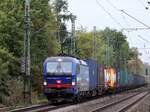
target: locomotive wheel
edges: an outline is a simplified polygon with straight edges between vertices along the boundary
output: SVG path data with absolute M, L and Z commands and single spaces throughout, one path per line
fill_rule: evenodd
M 76 95 L 74 99 L 75 103 L 79 103 L 81 100 L 81 99 L 80 95 Z

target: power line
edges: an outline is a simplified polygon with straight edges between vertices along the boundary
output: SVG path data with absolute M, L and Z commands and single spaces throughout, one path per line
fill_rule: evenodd
M 144 30 L 150 30 L 150 28 L 122 28 L 121 30 L 131 31 Z
M 106 0 L 109 5 L 115 9 L 115 10 L 120 11 L 113 3 L 108 0 Z M 124 21 L 125 23 L 126 21 L 126 23 L 130 28 L 130 26 L 122 13 L 121 14 Z
M 114 9 L 119 10 L 113 3 L 108 0 L 106 0 L 107 3 L 114 8 Z
M 136 18 L 132 16 L 123 10 L 119 10 L 122 12 L 136 21 L 140 23 L 145 26 L 145 27 L 150 28 L 150 26 L 149 26 Z
M 148 28 L 132 28 L 126 29 L 128 28 L 124 29 L 126 28 L 122 28 L 122 32 L 123 31 L 126 30 L 124 31 L 129 30 L 141 30 L 150 29 L 150 26 L 149 26 L 144 23 L 140 21 L 134 17 L 130 15 L 124 11 L 122 10 L 117 10 L 119 9 L 108 0 L 107 1 L 112 7 L 118 11 L 120 11 L 124 13 L 130 17 L 143 25 L 147 27 Z M 97 4 L 99 5 L 101 9 L 105 11 L 111 18 L 111 20 L 112 18 L 115 23 L 117 23 L 121 28 L 122 26 L 111 14 L 111 13 L 106 10 L 105 7 L 104 7 L 100 4 L 98 0 L 96 0 Z M 142 38 L 142 40 L 146 41 L 147 40 Z M 125 22 L 125 18 L 123 18 L 124 20 Z M 128 23 L 127 25 L 129 26 Z M 127 24 L 127 21 L 126 22 Z
M 108 4 L 116 10 L 118 11 L 121 11 L 111 2 L 109 0 L 106 0 Z M 122 16 L 125 22 L 130 27 L 130 26 L 123 15 L 123 13 Z M 122 25 L 119 23 L 120 25 L 119 26 L 123 29 Z M 120 30 L 126 34 L 124 31 L 124 30 Z M 127 33 L 129 33 L 128 30 Z M 121 26 L 120 25 L 121 25 Z M 126 30 L 125 31 L 126 31 Z
M 106 0 L 110 6 L 114 8 L 115 10 L 120 11 L 113 3 L 108 0 Z M 127 25 L 127 26 L 131 27 L 130 26 L 128 22 L 122 12 L 121 14 L 124 21 Z M 129 31 L 131 31 L 124 28 L 122 28 L 121 31 L 125 33 L 127 35 L 129 35 Z M 132 38 L 130 38 L 131 43 L 133 43 L 132 40 Z M 127 34 L 123 31 L 125 30 L 127 33 Z
M 150 41 L 146 39 L 140 35 L 137 36 L 146 42 L 150 44 Z
M 115 23 L 121 27 L 123 26 L 112 16 L 112 14 L 105 9 L 104 6 L 102 6 L 98 0 L 96 0 L 96 2 L 100 8 L 104 11 L 106 12 L 104 13 L 107 13 Z

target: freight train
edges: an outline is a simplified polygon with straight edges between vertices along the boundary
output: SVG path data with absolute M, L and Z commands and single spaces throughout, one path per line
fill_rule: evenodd
M 142 86 L 146 84 L 147 82 L 145 77 L 143 76 L 130 74 L 125 70 L 118 69 L 114 68 L 106 68 L 102 65 L 97 62 L 97 61 L 90 59 L 82 60 L 78 58 L 69 56 L 58 56 L 56 57 L 50 57 L 45 60 L 44 65 L 44 77 L 43 75 L 44 83 L 43 81 L 44 89 L 44 93 L 49 101 L 56 102 L 59 100 L 63 100 L 68 101 L 72 100 L 73 101 L 79 101 L 84 97 L 92 97 L 97 95 L 101 95 L 107 92 L 117 92 Z

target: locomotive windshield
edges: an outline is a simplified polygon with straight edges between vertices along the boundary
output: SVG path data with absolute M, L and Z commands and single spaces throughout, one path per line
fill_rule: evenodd
M 48 62 L 47 65 L 47 74 L 50 75 L 71 75 L 72 71 L 72 62 Z

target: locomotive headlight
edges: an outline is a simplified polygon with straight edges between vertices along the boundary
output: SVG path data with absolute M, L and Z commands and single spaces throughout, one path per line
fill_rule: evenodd
M 75 82 L 72 82 L 72 86 L 75 86 Z
M 45 82 L 44 80 L 44 86 L 48 85 L 47 84 L 46 80 Z

